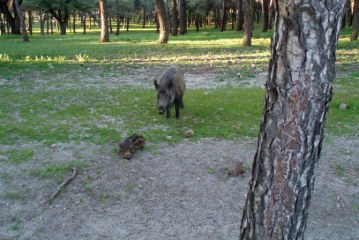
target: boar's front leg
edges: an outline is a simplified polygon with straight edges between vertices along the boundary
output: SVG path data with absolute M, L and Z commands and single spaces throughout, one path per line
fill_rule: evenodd
M 170 118 L 170 107 L 168 107 L 167 110 L 167 116 L 165 117 Z
M 175 105 L 176 117 L 177 119 L 180 118 L 180 100 L 175 100 Z

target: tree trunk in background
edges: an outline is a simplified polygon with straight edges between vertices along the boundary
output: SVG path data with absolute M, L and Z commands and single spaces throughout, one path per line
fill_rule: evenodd
M 73 14 L 73 22 L 72 26 L 73 30 L 73 33 L 76 33 L 76 11 L 74 11 Z
M 253 23 L 253 18 L 251 12 L 251 0 L 243 0 L 243 11 L 244 17 L 243 32 L 244 30 L 243 36 L 243 40 L 242 45 L 245 46 L 251 46 L 252 33 Z
M 178 21 L 179 13 L 177 7 L 177 0 L 172 0 L 172 34 L 173 36 L 177 36 L 178 35 L 179 19 Z
M 115 35 L 119 35 L 120 31 L 120 7 L 119 0 L 117 0 L 115 1 L 116 17 L 116 30 Z
M 9 24 L 11 28 L 11 34 L 21 34 L 21 31 L 20 26 L 21 26 L 19 17 L 18 16 L 17 11 L 14 11 L 14 16 L 12 16 L 11 12 L 8 7 L 7 1 L 0 1 L 0 11 L 3 15 L 7 22 L 7 24 Z
M 220 31 L 223 32 L 226 30 L 227 18 L 227 14 L 226 10 L 227 6 L 227 0 L 222 0 L 222 13 L 221 20 Z
M 187 33 L 187 9 L 186 0 L 179 0 L 179 26 L 180 30 L 179 31 L 180 35 L 185 35 L 183 34 Z
M 238 31 L 242 31 L 243 29 L 243 24 L 244 20 L 243 13 L 243 2 L 242 0 L 238 0 L 238 4 L 237 21 L 237 25 L 236 30 Z
M 359 30 L 359 0 L 354 0 L 353 13 L 353 21 L 352 32 L 350 38 L 351 41 L 356 40 L 358 40 Z
M 100 42 L 109 42 L 109 38 L 108 23 L 108 15 L 107 11 L 106 0 L 100 0 L 100 7 L 101 25 L 101 33 Z
M 268 30 L 269 26 L 269 0 L 262 0 L 263 16 L 263 32 L 266 32 Z
M 86 34 L 86 25 L 87 13 L 82 13 L 81 19 L 83 31 L 83 34 Z
M 32 11 L 28 11 L 27 10 L 29 19 L 28 24 L 28 30 L 31 36 L 33 33 L 33 27 L 32 23 L 33 23 Z
M 20 20 L 21 27 L 23 39 L 24 42 L 29 42 L 29 37 L 27 33 L 25 22 L 25 18 L 22 11 L 22 8 L 21 8 L 19 0 L 15 0 L 14 3 L 15 3 L 15 7 L 17 12 L 17 14 Z
M 156 8 L 159 25 L 160 31 L 160 35 L 158 41 L 159 44 L 165 44 L 168 42 L 170 30 L 170 26 L 168 17 L 165 5 L 163 0 L 156 0 Z
M 336 50 L 345 0 L 328 1 L 319 3 L 315 0 L 277 0 L 276 3 L 275 30 L 271 46 L 271 60 L 269 66 L 269 76 L 266 84 L 267 92 L 265 99 L 266 102 L 257 145 L 257 151 L 254 158 L 252 173 L 246 202 L 241 223 L 241 239 L 303 239 L 311 198 L 313 192 L 316 168 L 320 155 L 324 135 L 323 130 L 329 104 L 332 94 L 332 82 L 335 76 L 335 68 Z

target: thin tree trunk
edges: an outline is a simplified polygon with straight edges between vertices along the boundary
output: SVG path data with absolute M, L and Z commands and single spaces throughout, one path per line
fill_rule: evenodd
M 85 13 L 87 12 L 83 13 L 81 18 L 83 31 L 83 34 L 86 34 L 86 25 L 87 13 Z
M 32 15 L 32 11 L 27 11 L 28 13 L 28 19 L 29 17 L 28 26 L 28 30 L 31 36 L 33 33 L 33 22 Z
M 354 0 L 353 13 L 353 17 L 354 17 L 353 21 L 352 32 L 350 38 L 351 41 L 358 40 L 359 30 L 359 0 Z
M 179 34 L 182 35 L 183 35 L 187 33 L 187 5 L 186 0 L 179 0 L 179 29 L 180 27 Z
M 336 49 L 345 0 L 332 1 L 327 4 L 320 4 L 315 0 L 290 0 L 285 2 L 276 0 L 275 30 L 271 47 L 272 51 L 269 69 L 269 76 L 266 84 L 267 90 L 264 114 L 260 129 L 257 146 L 247 198 L 240 227 L 241 231 L 240 239 L 304 239 L 304 232 L 307 220 L 311 197 L 313 192 L 316 168 L 320 155 L 324 135 L 323 130 L 329 104 L 332 94 L 332 82 L 335 76 L 335 63 Z
M 169 35 L 170 30 L 169 21 L 165 5 L 163 0 L 156 0 L 156 8 L 158 19 L 159 24 L 160 28 L 160 35 L 158 41 L 159 44 L 164 44 L 168 43 Z
M 238 0 L 238 4 L 237 21 L 237 25 L 236 30 L 238 31 L 242 31 L 243 29 L 243 24 L 244 20 L 243 13 L 243 0 Z
M 73 23 L 72 27 L 73 29 L 73 33 L 76 33 L 76 13 L 74 10 L 73 15 Z
M 243 0 L 243 9 L 244 17 L 243 32 L 244 30 L 243 36 L 243 40 L 242 45 L 245 46 L 251 46 L 252 34 L 253 22 L 253 18 L 251 12 L 251 1 L 253 0 Z
M 263 32 L 267 32 L 269 27 L 269 0 L 262 0 L 263 16 Z
M 18 17 L 19 15 L 21 27 L 23 39 L 24 42 L 29 42 L 29 37 L 27 33 L 25 22 L 25 18 L 23 14 L 22 9 L 20 5 L 19 0 L 15 0 L 14 3 L 15 3 L 15 7 L 17 12 Z
M 106 43 L 104 42 L 109 42 L 109 38 L 108 21 L 108 16 L 106 2 L 108 1 L 104 0 L 100 0 L 100 7 L 101 25 L 101 33 L 100 42 Z
M 2 17 L 1 11 L 0 13 L 0 35 L 5 35 L 6 34 L 5 23 Z
M 146 7 L 143 7 L 143 18 L 142 27 L 145 28 L 146 24 L 146 15 L 147 15 L 146 11 Z
M 179 19 L 178 21 L 179 13 L 179 12 L 177 8 L 177 0 L 172 0 L 172 36 L 176 36 L 178 35 Z
M 226 30 L 227 18 L 227 10 L 226 12 L 227 4 L 227 0 L 222 0 L 222 11 L 221 24 L 220 31 L 223 32 Z
M 116 31 L 115 35 L 119 35 L 120 31 L 120 7 L 119 0 L 117 0 L 115 1 L 116 13 Z

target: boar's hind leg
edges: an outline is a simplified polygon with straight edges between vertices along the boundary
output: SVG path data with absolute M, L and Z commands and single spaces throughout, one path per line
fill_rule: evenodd
M 184 106 L 183 100 L 182 96 L 179 100 L 179 104 L 180 108 L 182 108 L 183 110 Z

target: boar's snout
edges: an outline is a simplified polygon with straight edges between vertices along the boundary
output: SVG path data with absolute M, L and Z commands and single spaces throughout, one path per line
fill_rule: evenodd
M 164 114 L 166 110 L 165 108 L 161 107 L 159 107 L 158 112 L 160 114 Z

